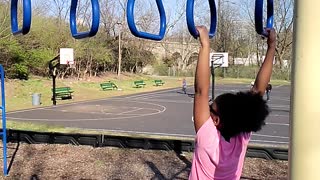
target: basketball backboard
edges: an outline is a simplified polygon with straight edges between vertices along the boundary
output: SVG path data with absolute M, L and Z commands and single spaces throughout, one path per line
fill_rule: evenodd
M 74 53 L 73 48 L 60 48 L 60 64 L 66 64 L 70 65 L 74 64 Z
M 210 66 L 212 66 L 212 62 L 213 63 L 215 67 L 228 67 L 228 53 L 223 53 L 218 52 L 214 53 L 210 53 L 210 57 L 209 60 Z

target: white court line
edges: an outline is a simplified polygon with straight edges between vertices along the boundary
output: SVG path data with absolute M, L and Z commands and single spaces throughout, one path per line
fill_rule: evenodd
M 131 116 L 135 116 L 140 114 L 129 114 L 115 113 L 109 112 L 111 113 L 100 111 L 102 112 L 89 112 L 89 114 L 100 115 L 116 115 Z M 88 114 L 88 112 L 82 112 L 70 111 L 62 109 L 60 110 L 54 110 L 46 109 L 45 111 L 63 112 L 64 113 L 80 113 L 78 114 L 83 113 Z M 160 112 L 160 110 L 156 109 L 150 109 L 150 108 L 147 110 L 153 110 L 155 112 Z M 128 112 L 123 112 L 126 113 Z
M 129 101 L 123 98 L 115 97 L 116 98 L 108 97 L 110 98 L 99 99 L 87 101 L 74 102 L 72 103 L 63 104 L 55 106 L 50 106 L 37 108 L 27 109 L 19 110 L 11 112 L 7 112 L 6 114 L 8 115 L 17 113 L 33 111 L 38 110 L 49 109 L 49 110 L 51 109 L 63 107 L 75 105 L 79 105 L 87 103 L 90 103 L 87 105 L 95 105 L 91 103 L 102 101 L 108 101 L 125 102 L 134 102 L 143 104 L 143 102 L 133 101 L 135 100 L 129 100 Z M 157 106 L 159 104 L 153 104 Z M 154 103 L 149 103 L 152 104 Z
M 165 102 L 170 103 L 193 103 L 193 97 L 190 101 L 178 100 L 173 100 L 163 99 L 165 100 L 157 99 L 149 99 L 137 98 L 132 99 L 135 100 L 143 100 L 143 102 L 139 101 L 140 103 L 147 102 L 162 102 L 167 103 Z M 123 100 L 125 99 L 119 98 L 112 98 L 115 99 Z M 130 103 L 130 100 L 129 101 Z
M 123 116 L 121 117 L 111 117 L 98 118 L 82 119 L 40 119 L 28 118 L 8 117 L 7 119 L 17 120 L 34 121 L 54 122 L 73 122 L 90 121 L 97 121 L 112 120 L 133 119 L 131 118 L 144 117 L 154 115 L 156 115 L 161 113 L 164 111 L 158 111 L 158 112 L 146 114 L 141 115 L 139 114 L 123 114 Z M 124 117 L 127 115 L 128 117 Z M 132 116 L 128 116 L 130 115 L 132 115 Z
M 266 125 L 274 125 L 285 126 L 289 126 L 289 124 L 283 123 L 268 123 L 267 121 Z M 194 118 L 193 115 L 191 120 L 193 121 L 191 122 L 194 122 Z
M 176 94 L 178 93 L 172 94 L 163 94 L 158 93 L 156 94 L 146 94 L 145 96 L 141 96 L 133 98 L 134 99 L 143 99 L 141 100 L 149 99 L 157 97 L 179 97 L 180 96 L 181 98 L 181 94 Z M 189 94 L 184 94 L 185 96 Z M 165 99 L 167 98 L 163 98 Z
M 118 115 L 127 113 L 136 111 L 141 109 L 154 111 L 158 112 L 162 110 L 152 108 L 148 108 L 134 107 L 130 106 L 132 107 L 124 106 L 116 106 L 118 107 L 109 108 L 105 108 L 103 109 L 99 112 L 91 112 L 89 113 L 95 114 L 101 114 L 106 115 L 104 114 Z M 79 113 L 87 113 L 89 112 L 80 112 L 72 110 L 58 109 L 44 109 L 44 111 L 49 111 L 62 112 Z M 118 108 L 125 109 L 137 108 L 129 111 L 127 111 L 120 113 L 105 112 L 105 110 L 116 109 L 120 109 Z
M 142 109 L 145 109 L 143 108 L 137 108 L 133 110 L 120 113 L 116 114 L 119 115 L 126 114 L 132 112 L 138 111 Z
M 270 116 L 279 117 L 289 117 L 289 114 L 287 115 L 273 114 L 271 112 Z
M 164 97 L 173 97 L 182 96 L 179 94 L 155 94 L 153 95 L 148 95 L 140 97 L 132 98 L 135 99 L 142 99 L 149 98 Z
M 279 85 L 277 86 L 273 87 L 275 88 L 279 88 L 285 86 L 283 85 Z
M 142 100 L 148 102 L 157 102 L 172 103 L 184 103 L 188 104 L 193 103 L 193 100 L 188 101 L 184 101 L 178 100 L 180 101 L 174 100 L 168 100 L 154 99 L 136 99 L 138 100 Z
M 242 86 L 231 86 L 231 88 L 225 87 L 227 89 L 219 88 L 215 88 L 215 91 L 234 92 L 246 90 L 250 90 L 250 88 L 248 88 L 248 89 Z M 124 97 L 127 98 L 132 98 L 144 96 L 148 96 L 152 95 L 157 94 L 168 92 L 179 90 L 182 88 L 175 88 L 173 89 L 165 90 L 161 91 L 153 92 L 142 94 L 135 95 Z M 238 89 L 231 89 L 232 87 Z
M 290 102 L 291 101 L 290 98 L 283 98 L 279 96 L 272 96 L 271 94 L 270 98 L 271 96 L 271 100 L 277 100 Z
M 238 90 L 232 89 L 227 89 L 229 90 L 223 89 L 216 89 L 215 87 L 215 91 L 229 92 L 237 92 L 242 90 L 240 90 L 236 89 Z M 248 90 L 249 90 L 249 89 L 248 88 Z
M 164 97 L 165 100 L 167 96 L 168 97 L 177 97 L 182 95 L 176 94 L 162 94 L 158 93 L 160 94 L 147 94 L 143 96 L 140 96 L 132 98 L 132 99 L 136 99 L 143 100 L 148 99 L 146 100 L 153 98 L 159 98 Z
M 281 136 L 280 136 L 266 135 L 253 133 L 252 136 L 264 137 L 273 138 L 289 139 L 289 137 Z
M 137 107 L 131 107 L 123 106 L 119 106 L 111 109 L 120 109 L 118 108 L 125 109 L 136 108 L 136 109 L 131 110 L 120 113 L 113 113 L 117 115 L 124 114 L 131 112 L 137 111 L 142 109 L 144 110 L 159 111 L 157 112 L 161 111 L 161 110 L 153 108 L 149 108 Z M 105 111 L 109 109 L 105 108 L 100 111 L 104 113 L 105 113 Z M 108 113 L 107 111 L 106 114 L 107 113 Z
M 174 88 L 176 89 L 172 89 L 161 91 L 153 92 L 142 94 L 135 95 L 124 97 L 127 98 L 131 98 L 143 96 L 149 95 L 158 94 L 166 92 L 175 91 L 181 88 Z
M 285 126 L 289 126 L 289 124 L 285 123 L 266 123 L 266 125 L 274 125 Z
M 250 142 L 254 142 L 267 143 L 281 144 L 289 144 L 289 142 L 276 141 L 272 141 L 260 140 L 250 140 Z
M 230 92 L 237 92 L 245 90 L 251 90 L 249 89 L 243 89 L 245 88 L 237 89 L 225 89 L 215 88 L 215 91 Z M 283 98 L 280 96 L 273 96 L 271 93 L 271 98 L 273 99 L 286 101 L 290 101 L 290 98 Z M 211 89 L 210 90 L 211 92 Z
M 269 104 L 268 103 L 269 107 L 274 108 L 289 108 L 290 110 L 290 105 L 283 105 L 273 104 Z
M 77 105 L 88 103 L 92 103 L 102 101 L 116 100 L 120 101 L 124 101 L 126 102 L 125 98 L 129 98 L 143 96 L 147 95 L 145 94 L 140 94 L 138 95 L 134 95 L 120 98 L 118 97 L 109 97 L 100 99 L 84 101 L 75 102 L 64 104 L 60 104 L 56 106 L 51 106 L 35 108 L 19 110 L 11 112 L 8 112 L 6 113 L 7 115 L 17 113 L 23 112 L 27 112 L 37 110 L 48 109 L 52 108 L 56 108 L 68 106 Z M 176 91 L 174 90 L 178 90 L 181 88 L 174 88 L 176 89 L 172 89 L 154 92 L 146 93 L 149 94 L 157 94 L 165 92 Z M 131 102 L 135 102 L 133 101 L 128 101 Z
M 144 103 L 142 104 L 147 104 L 157 106 L 162 108 L 162 110 L 157 109 L 158 112 L 146 114 L 139 115 L 135 116 L 125 117 L 121 117 L 105 118 L 107 117 L 102 118 L 98 118 L 82 119 L 46 119 L 24 118 L 19 118 L 11 117 L 7 115 L 7 119 L 18 120 L 22 120 L 37 121 L 54 122 L 69 121 L 73 122 L 82 121 L 94 121 L 107 120 L 124 119 L 129 119 L 139 117 L 143 117 L 147 116 L 156 115 L 162 113 L 166 111 L 166 107 L 159 104 L 152 103 L 148 102 L 143 102 Z M 142 102 L 134 101 L 128 101 L 131 102 L 142 103 Z M 124 101 L 123 99 L 122 101 Z

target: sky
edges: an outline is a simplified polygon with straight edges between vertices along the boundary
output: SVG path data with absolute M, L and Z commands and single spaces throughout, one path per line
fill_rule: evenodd
M 166 11 L 167 23 L 170 25 L 175 23 L 175 27 L 173 27 L 172 31 L 175 32 L 179 31 L 182 27 L 186 32 L 187 27 L 185 13 L 186 15 L 185 5 L 187 1 L 188 0 L 162 0 L 164 6 Z M 209 12 L 209 1 L 207 0 L 194 0 L 195 6 L 194 10 L 195 24 L 197 25 L 202 24 L 208 27 L 210 25 L 209 22 L 210 15 Z M 153 9 L 157 12 L 156 0 L 136 0 L 135 5 L 141 4 L 143 7 L 148 6 L 151 4 Z M 234 4 L 239 2 L 239 0 L 221 0 L 221 4 L 226 5 L 224 4 L 228 4 L 232 6 L 236 6 Z M 45 2 L 53 5 L 50 6 L 54 7 L 54 0 L 49 0 Z M 33 0 L 33 4 L 39 3 L 43 3 L 43 0 Z M 174 23 L 173 23 L 181 14 L 182 13 L 184 14 L 183 15 L 178 22 Z M 51 11 L 45 13 L 50 16 L 50 13 L 54 13 L 54 9 L 53 7 Z M 71 0 L 67 4 L 66 2 L 65 6 L 70 6 L 70 4 Z M 218 0 L 215 0 L 216 6 L 218 6 Z M 119 13 L 122 13 L 121 9 L 120 5 L 119 7 Z M 119 1 L 117 0 L 112 0 L 117 3 Z M 151 3 L 145 3 L 149 1 Z M 136 12 L 134 13 L 138 13 L 140 12 Z

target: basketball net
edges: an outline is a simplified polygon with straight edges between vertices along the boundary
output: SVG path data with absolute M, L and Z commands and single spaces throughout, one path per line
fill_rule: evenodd
M 65 61 L 67 62 L 66 65 L 71 68 L 75 68 L 75 64 L 74 63 L 70 63 L 70 61 L 69 60 Z

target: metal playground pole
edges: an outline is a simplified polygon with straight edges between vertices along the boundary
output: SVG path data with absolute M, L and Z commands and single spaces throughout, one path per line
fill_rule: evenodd
M 290 119 L 291 120 L 290 124 L 291 138 L 289 156 L 289 179 L 294 180 L 311 180 L 320 179 L 319 166 L 320 168 L 320 145 L 319 141 L 320 137 L 320 110 L 319 106 L 320 98 L 320 53 L 320 21 L 315 19 L 315 17 L 320 17 L 320 13 L 319 9 L 320 5 L 320 1 L 310 0 L 295 0 L 294 29 L 294 41 L 292 75 L 293 75 L 292 88 L 292 99 Z

